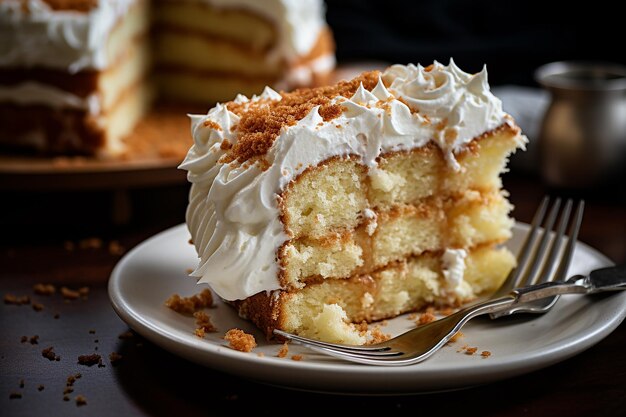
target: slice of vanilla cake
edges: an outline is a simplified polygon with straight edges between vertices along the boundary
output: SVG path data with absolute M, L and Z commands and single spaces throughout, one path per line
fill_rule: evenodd
M 395 65 L 382 72 L 368 72 L 337 85 L 278 94 L 268 88 L 259 97 L 238 96 L 234 101 L 217 105 L 204 116 L 191 116 L 194 143 L 181 167 L 187 170 L 192 185 L 186 221 L 201 262 L 193 274 L 271 336 L 273 328 L 333 342 L 364 344 L 370 335 L 357 324 L 393 317 L 430 306 L 455 306 L 496 289 L 516 263 L 512 253 L 498 245 L 510 238 L 513 221 L 500 178 L 510 154 L 524 145 L 526 139 L 489 90 L 486 69 L 473 76 L 462 71 L 451 61 L 448 67 L 436 62 L 428 67 Z
M 151 96 L 147 75 L 150 67 L 149 50 L 149 37 L 148 0 L 1 0 L 0 5 L 0 144 L 11 147 L 31 149 L 46 153 L 116 155 L 125 150 L 124 139 L 147 111 Z

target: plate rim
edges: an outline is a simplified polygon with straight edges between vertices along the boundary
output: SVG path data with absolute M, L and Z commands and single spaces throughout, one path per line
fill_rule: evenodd
M 134 261 L 138 253 L 158 241 L 165 240 L 187 228 L 184 223 L 169 228 L 150 237 L 133 248 L 118 262 L 111 273 L 108 285 L 109 298 L 116 313 L 134 330 L 162 348 L 195 363 L 262 383 L 293 389 L 301 389 L 327 393 L 358 394 L 362 393 L 388 395 L 429 392 L 470 387 L 468 383 L 454 384 L 434 383 L 432 389 L 403 389 L 375 390 L 364 389 L 341 391 L 334 389 L 320 389 L 319 384 L 313 383 L 286 383 L 278 381 L 281 375 L 296 370 L 312 373 L 315 378 L 331 376 L 340 380 L 350 379 L 361 376 L 371 376 L 385 370 L 401 380 L 405 380 L 417 372 L 422 378 L 436 376 L 451 372 L 457 375 L 470 371 L 478 384 L 499 380 L 527 373 L 547 367 L 576 355 L 596 344 L 610 334 L 622 321 L 626 315 L 626 293 L 617 294 L 613 297 L 621 297 L 621 310 L 592 330 L 563 345 L 554 346 L 549 349 L 540 349 L 528 356 L 528 352 L 518 353 L 507 359 L 490 358 L 489 366 L 478 366 L 470 361 L 453 369 L 436 369 L 420 366 L 421 364 L 402 367 L 381 367 L 336 361 L 321 363 L 317 361 L 294 361 L 268 357 L 260 358 L 255 355 L 245 355 L 224 345 L 216 345 L 200 339 L 195 340 L 191 337 L 180 337 L 170 332 L 166 332 L 155 323 L 139 315 L 124 299 L 120 291 L 123 272 L 127 265 Z M 608 257 L 580 240 L 576 244 L 589 252 L 604 265 L 615 265 Z M 242 372 L 241 368 L 254 369 L 256 374 L 262 373 L 269 378 L 258 378 L 250 377 L 249 372 Z M 528 224 L 516 222 L 514 228 L 529 229 Z M 200 353 L 211 358 L 200 360 L 192 354 Z

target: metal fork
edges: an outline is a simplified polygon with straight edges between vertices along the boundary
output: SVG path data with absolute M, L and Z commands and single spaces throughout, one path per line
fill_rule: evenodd
M 477 305 L 472 305 L 444 318 L 416 328 L 384 342 L 366 346 L 357 346 L 337 344 L 319 341 L 292 334 L 279 330 L 274 330 L 275 334 L 320 352 L 350 361 L 375 365 L 400 366 L 420 362 L 428 358 L 444 345 L 471 319 L 480 315 L 489 314 L 494 318 L 520 312 L 542 313 L 547 311 L 556 303 L 558 296 L 541 299 L 511 307 L 511 302 L 517 297 L 511 290 L 521 285 L 551 281 L 563 281 L 569 267 L 582 220 L 584 201 L 579 202 L 568 232 L 569 238 L 563 235 L 571 214 L 572 201 L 568 200 L 562 213 L 556 233 L 550 243 L 550 232 L 557 218 L 561 203 L 560 199 L 556 200 L 546 219 L 539 243 L 535 244 L 550 201 L 549 197 L 545 197 L 534 215 L 532 225 L 518 256 L 518 265 L 509 275 L 502 286 L 491 298 Z M 561 251 L 563 240 L 568 240 L 565 250 Z M 540 267 L 541 273 L 537 274 Z

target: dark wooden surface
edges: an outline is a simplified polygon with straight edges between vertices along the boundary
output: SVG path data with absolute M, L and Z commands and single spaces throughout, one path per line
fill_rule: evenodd
M 154 189 L 134 190 L 130 193 L 130 224 L 110 224 L 113 192 L 3 192 L 0 215 L 0 282 L 2 294 L 28 295 L 45 306 L 43 311 L 36 312 L 30 305 L 18 306 L 2 304 L 0 308 L 0 415 L 5 416 L 95 416 L 128 415 L 137 416 L 274 414 L 287 404 L 297 404 L 306 411 L 323 414 L 334 410 L 375 415 L 409 414 L 414 415 L 553 416 L 626 416 L 626 325 L 622 324 L 609 336 L 582 354 L 550 367 L 527 375 L 461 391 L 394 397 L 355 397 L 299 392 L 259 384 L 200 367 L 177 357 L 136 336 L 129 339 L 117 338 L 129 328 L 116 315 L 109 304 L 106 287 L 109 275 L 120 256 L 109 253 L 107 243 L 116 239 L 127 251 L 156 232 L 183 221 L 187 186 L 169 186 Z M 597 193 L 588 199 L 587 211 L 580 239 L 620 263 L 626 261 L 624 201 L 610 194 Z M 528 222 L 546 188 L 533 178 L 507 177 L 504 182 L 516 207 L 515 218 Z M 32 285 L 40 282 L 75 287 L 90 286 L 89 298 L 66 303 L 59 294 L 49 297 L 33 294 Z M 102 239 L 104 246 L 99 249 L 65 249 L 65 244 L 94 236 Z M 77 356 L 95 352 L 102 354 L 104 367 L 78 365 Z M 71 401 L 62 401 L 67 376 L 77 372 L 83 374 L 68 395 Z M 51 345 L 62 359 L 52 362 L 42 357 L 41 350 Z M 108 358 L 110 352 L 117 352 L 124 356 L 118 365 L 112 366 Z M 21 343 L 20 337 L 39 335 L 39 344 Z M 80 394 L 86 397 L 87 405 L 77 407 L 74 397 Z M 21 399 L 9 399 L 11 392 L 22 393 Z

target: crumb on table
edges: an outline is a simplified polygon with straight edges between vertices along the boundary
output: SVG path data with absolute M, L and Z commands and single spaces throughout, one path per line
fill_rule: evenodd
M 257 346 L 254 336 L 246 333 L 240 329 L 234 328 L 227 331 L 224 337 L 224 339 L 228 341 L 230 347 L 236 350 L 243 352 L 249 352 Z
M 288 342 L 284 342 L 277 354 L 277 357 L 282 358 L 286 357 L 289 351 Z
M 196 323 L 197 327 L 196 329 L 196 333 L 199 337 L 204 337 L 205 332 L 217 332 L 217 328 L 213 324 L 211 320 L 210 316 L 203 311 L 198 311 L 193 313 L 193 315 L 196 319 Z M 202 336 L 198 335 L 199 332 L 201 332 Z
M 29 296 L 28 295 L 18 296 L 9 293 L 4 295 L 4 303 L 6 304 L 19 305 L 23 305 L 30 304 L 31 301 Z
M 86 397 L 82 396 L 84 395 L 79 395 L 75 397 L 75 399 L 76 405 L 79 406 L 87 405 L 87 402 Z
M 120 362 L 123 358 L 124 357 L 120 354 L 116 352 L 111 352 L 109 355 L 109 360 L 113 366 Z
M 93 353 L 95 354 L 81 355 L 78 358 L 78 364 L 89 366 L 94 366 L 92 365 L 98 364 L 99 366 L 102 365 L 102 360 L 101 355 L 97 354 Z
M 59 361 L 60 357 L 54 352 L 54 349 L 51 345 L 50 347 L 44 348 L 41 353 L 43 357 L 51 361 Z
M 42 295 L 47 295 L 45 296 L 53 295 L 56 291 L 56 287 L 52 284 L 48 284 L 38 283 L 33 286 L 33 290 L 35 294 Z
M 81 295 L 78 291 L 70 289 L 64 286 L 60 288 L 60 290 L 62 297 L 68 300 L 71 300 L 78 299 Z
M 301 361 L 303 358 L 303 356 L 298 354 L 294 354 L 296 355 L 292 355 L 291 359 L 295 361 Z
M 482 357 L 486 358 L 490 356 L 491 356 L 491 352 L 489 351 L 482 351 L 481 354 Z

